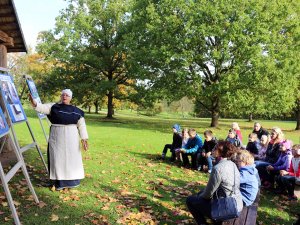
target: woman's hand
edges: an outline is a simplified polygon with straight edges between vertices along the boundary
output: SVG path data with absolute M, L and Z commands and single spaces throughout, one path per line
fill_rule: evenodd
M 29 99 L 33 107 L 36 107 L 37 105 L 36 101 L 34 100 L 31 94 L 29 94 Z
M 81 140 L 82 145 L 84 150 L 87 151 L 89 147 L 88 144 L 88 140 L 86 139 L 82 139 L 84 140 Z
M 268 165 L 266 169 L 269 171 L 275 170 L 274 169 L 274 167 L 270 165 L 269 166 Z
M 280 170 L 280 176 L 284 176 L 290 174 L 288 172 L 284 170 Z

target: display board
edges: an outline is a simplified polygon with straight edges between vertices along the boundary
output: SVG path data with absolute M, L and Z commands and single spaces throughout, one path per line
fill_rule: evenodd
M 31 95 L 33 98 L 37 103 L 41 103 L 41 100 L 38 93 L 36 86 L 34 82 L 31 78 L 27 76 L 26 78 L 26 82 Z M 43 119 L 44 117 L 45 119 L 46 115 L 41 113 L 37 113 L 39 118 Z
M 7 123 L 1 107 L 0 108 L 0 137 L 1 137 L 7 133 L 8 133 L 9 129 L 9 127 Z
M 5 71 L 0 70 L 0 84 L 0 93 L 2 101 L 4 105 L 4 112 L 12 134 L 12 137 L 17 149 L 21 155 L 26 151 L 33 148 L 36 148 L 41 159 L 48 174 L 48 168 L 43 157 L 43 155 L 38 145 L 31 128 L 17 93 L 12 77 Z M 22 123 L 22 122 L 26 123 L 29 132 L 32 138 L 32 142 L 26 145 L 21 147 L 19 143 L 14 125 L 17 123 Z
M 5 104 L 11 119 L 12 123 L 16 123 L 19 122 L 24 121 L 27 119 L 23 108 L 17 93 L 12 77 L 8 74 L 0 74 L 0 84 L 2 96 L 4 96 L 4 104 Z

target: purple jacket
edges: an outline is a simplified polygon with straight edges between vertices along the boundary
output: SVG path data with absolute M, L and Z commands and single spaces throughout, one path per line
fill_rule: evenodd
M 281 152 L 279 157 L 276 163 L 272 164 L 272 165 L 274 168 L 274 170 L 285 170 L 287 171 L 291 162 L 292 156 L 293 158 L 291 150 L 287 150 L 286 152 Z

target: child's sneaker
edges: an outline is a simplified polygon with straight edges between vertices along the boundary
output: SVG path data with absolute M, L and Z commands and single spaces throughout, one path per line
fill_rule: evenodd
M 198 166 L 197 170 L 200 171 L 202 171 L 202 166 Z
M 211 174 L 211 170 L 208 170 L 208 173 Z
M 290 195 L 288 199 L 291 201 L 297 201 L 298 199 L 299 198 L 295 195 L 291 196 Z

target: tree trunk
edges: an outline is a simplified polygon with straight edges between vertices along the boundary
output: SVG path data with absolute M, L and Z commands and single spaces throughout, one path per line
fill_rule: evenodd
M 252 122 L 253 120 L 253 114 L 251 112 L 249 115 L 249 122 Z
M 107 96 L 108 98 L 107 108 L 108 108 L 107 114 L 107 118 L 111 118 L 109 119 L 113 118 L 114 111 L 113 108 L 113 91 L 110 90 Z
M 296 130 L 300 130 L 300 100 L 299 98 L 296 102 L 296 120 L 297 122 L 295 131 Z
M 212 112 L 211 125 L 209 126 L 213 127 L 217 127 L 218 125 L 219 116 L 219 112 L 214 110 Z
M 219 102 L 219 98 L 220 97 L 216 96 L 212 99 L 212 108 L 211 113 L 212 117 L 211 124 L 210 126 L 212 127 L 216 127 L 218 126 L 219 116 L 220 107 Z
M 88 106 L 88 112 L 91 113 L 91 106 Z
M 97 101 L 94 102 L 95 109 L 95 113 L 98 114 L 99 112 L 99 102 Z

